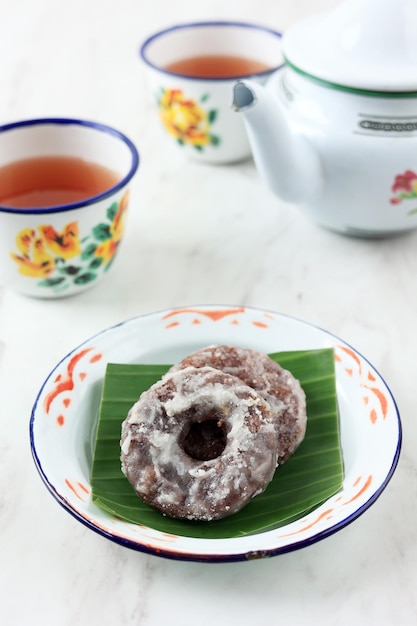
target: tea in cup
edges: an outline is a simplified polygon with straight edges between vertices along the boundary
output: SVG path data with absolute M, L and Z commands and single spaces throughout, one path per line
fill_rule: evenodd
M 124 134 L 110 127 L 90 121 L 62 118 L 48 118 L 23 121 L 0 126 L 0 275 L 6 285 L 26 295 L 44 298 L 54 298 L 79 293 L 96 284 L 105 274 L 113 262 L 122 239 L 128 204 L 129 185 L 138 167 L 139 157 L 136 147 Z
M 155 107 L 163 130 L 170 139 L 186 156 L 208 163 L 232 163 L 248 158 L 251 152 L 243 122 L 231 109 L 233 85 L 241 78 L 250 77 L 263 83 L 282 65 L 281 44 L 281 34 L 268 28 L 248 23 L 230 22 L 200 22 L 177 25 L 161 31 L 148 38 L 141 47 L 140 55 L 147 68 Z

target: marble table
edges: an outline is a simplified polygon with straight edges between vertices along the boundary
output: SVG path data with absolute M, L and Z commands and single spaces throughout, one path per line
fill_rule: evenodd
M 43 116 L 78 116 L 112 124 L 128 134 L 138 146 L 142 161 L 133 187 L 127 232 L 114 268 L 99 286 L 73 298 L 45 301 L 26 298 L 0 286 L 0 623 L 8 626 L 133 625 L 285 624 L 300 625 L 368 624 L 412 626 L 417 621 L 417 490 L 415 372 L 417 293 L 417 233 L 378 241 L 346 238 L 318 228 L 297 208 L 276 199 L 262 183 L 251 160 L 231 166 L 210 166 L 188 162 L 159 133 L 137 52 L 140 41 L 155 30 L 178 21 L 208 18 L 236 18 L 264 23 L 281 30 L 316 9 L 334 6 L 336 0 L 255 0 L 219 2 L 117 0 L 2 0 L 0 26 L 0 122 Z M 269 559 L 246 563 L 212 564 L 174 561 L 128 550 L 86 529 L 57 505 L 39 478 L 30 454 L 28 427 L 34 397 L 53 366 L 75 346 L 102 329 L 139 314 L 176 306 L 219 303 L 253 306 L 289 314 L 325 328 L 351 344 L 371 361 L 388 383 L 398 403 L 403 423 L 403 448 L 397 471 L 383 494 L 369 510 L 350 526 L 308 548 Z

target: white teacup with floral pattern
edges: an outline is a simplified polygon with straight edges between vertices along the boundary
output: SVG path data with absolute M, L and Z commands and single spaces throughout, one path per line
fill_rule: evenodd
M 268 28 L 248 23 L 221 21 L 187 23 L 173 26 L 152 35 L 141 46 L 140 55 L 147 68 L 154 103 L 162 128 L 173 144 L 177 144 L 185 156 L 209 163 L 232 163 L 248 158 L 251 152 L 244 125 L 231 108 L 233 85 L 240 79 L 247 77 L 263 82 L 282 65 L 281 44 L 281 34 Z M 207 76 L 207 70 L 194 68 L 191 76 L 189 69 L 172 69 L 171 65 L 186 60 L 215 56 L 223 67 L 216 75 Z M 226 63 L 237 57 L 240 67 L 234 67 L 232 76 L 227 74 Z M 243 61 L 249 64 L 245 69 Z
M 43 298 L 53 298 L 71 295 L 84 291 L 97 283 L 106 273 L 113 262 L 122 239 L 128 203 L 129 185 L 138 167 L 139 157 L 135 146 L 125 135 L 110 127 L 94 122 L 64 118 L 47 118 L 23 121 L 0 126 L 0 167 L 38 157 L 71 157 L 104 167 L 116 174 L 112 186 L 100 193 L 75 202 L 48 207 L 16 208 L 0 203 L 0 276 L 5 285 L 26 295 Z

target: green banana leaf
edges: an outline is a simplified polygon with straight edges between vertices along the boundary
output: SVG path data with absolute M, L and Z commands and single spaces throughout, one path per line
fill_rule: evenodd
M 218 521 L 196 522 L 177 520 L 165 516 L 146 504 L 137 496 L 121 470 L 120 457 L 120 445 L 121 425 L 131 407 L 143 393 L 167 371 L 169 365 L 107 364 L 99 415 L 91 477 L 93 503 L 115 516 L 130 522 L 147 526 L 169 533 L 199 538 L 229 538 L 262 532 L 283 526 L 302 517 L 325 501 L 341 489 L 343 478 L 343 461 L 339 433 L 339 424 L 334 365 L 334 354 L 332 349 L 278 353 L 269 355 L 298 378 L 306 394 L 308 422 L 305 438 L 293 456 L 276 470 L 274 477 L 264 492 L 256 497 L 238 513 Z

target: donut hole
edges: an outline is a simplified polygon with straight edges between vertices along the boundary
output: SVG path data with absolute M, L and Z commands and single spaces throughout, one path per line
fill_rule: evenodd
M 226 446 L 227 438 L 227 434 L 224 422 L 215 414 L 206 416 L 190 422 L 183 435 L 181 446 L 185 453 L 194 460 L 207 461 L 219 457 L 223 452 Z

